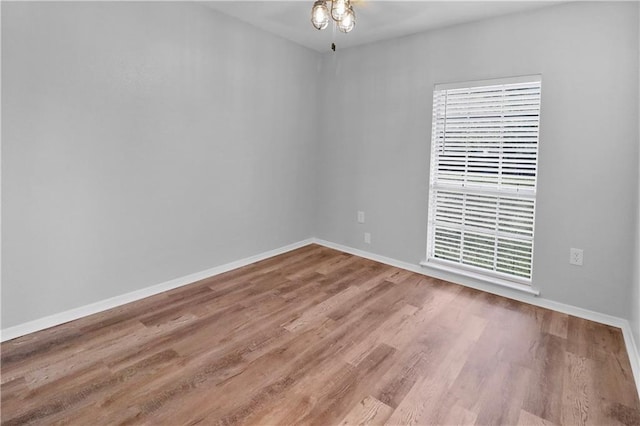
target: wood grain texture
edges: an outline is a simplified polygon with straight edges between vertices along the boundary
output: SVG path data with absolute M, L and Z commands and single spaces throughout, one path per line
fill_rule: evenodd
M 422 425 L 448 424 L 509 425 L 640 425 L 640 406 L 620 330 L 391 267 L 316 245 L 309 246 L 111 310 L 1 344 L 1 422 L 7 425 L 30 424 L 195 424 Z

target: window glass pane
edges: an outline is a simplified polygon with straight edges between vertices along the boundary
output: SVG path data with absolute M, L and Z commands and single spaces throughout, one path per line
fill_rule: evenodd
M 467 86 L 456 84 L 454 88 L 435 89 L 434 94 L 429 203 L 429 227 L 427 247 L 427 261 L 441 261 L 503 277 L 511 277 L 530 282 L 532 267 L 541 83 L 539 77 L 532 77 L 531 81 L 521 78 Z

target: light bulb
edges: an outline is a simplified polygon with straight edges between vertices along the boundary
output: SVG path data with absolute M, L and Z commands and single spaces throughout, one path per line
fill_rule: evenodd
M 325 29 L 328 25 L 329 21 L 329 11 L 326 5 L 325 0 L 317 0 L 314 4 L 311 14 L 311 21 L 314 27 L 319 30 Z
M 331 14 L 332 18 L 336 21 L 341 21 L 347 13 L 349 8 L 349 0 L 333 0 L 332 3 Z
M 342 20 L 338 22 L 337 26 L 340 31 L 346 33 L 350 32 L 354 28 L 356 23 L 356 19 L 355 14 L 351 6 L 350 5 L 347 11 Z

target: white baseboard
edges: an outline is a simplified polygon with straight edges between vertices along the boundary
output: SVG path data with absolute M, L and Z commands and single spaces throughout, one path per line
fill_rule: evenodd
M 314 239 L 307 239 L 282 247 L 222 265 L 174 279 L 155 285 L 69 310 L 0 330 L 0 341 L 2 342 L 58 325 L 113 308 L 176 288 L 244 266 L 311 244 Z
M 620 328 L 622 331 L 639 396 L 640 396 L 640 354 L 634 340 L 629 321 L 625 319 L 574 306 L 558 302 L 507 288 L 494 285 L 484 282 L 474 280 L 468 277 L 460 276 L 455 276 L 451 274 L 431 269 L 427 270 L 419 265 L 401 261 L 339 244 L 315 238 L 311 242 L 327 247 L 355 255 L 392 266 L 462 285 L 483 291 L 534 305 L 588 320 Z
M 640 351 L 634 338 L 631 327 L 629 322 L 625 320 L 626 324 L 625 326 L 621 327 L 623 334 L 627 351 L 630 361 L 635 381 L 639 396 L 640 396 Z
M 473 280 L 468 277 L 453 277 L 449 274 L 431 269 L 427 270 L 420 266 L 335 243 L 315 238 L 312 238 L 202 271 L 184 276 L 152 286 L 97 302 L 1 330 L 0 338 L 2 342 L 113 308 L 176 288 L 290 251 L 313 243 L 417 273 L 430 276 L 541 307 L 612 326 L 621 328 L 638 392 L 640 397 L 640 354 L 632 333 L 629 321 L 624 319 L 538 297 L 534 295 Z

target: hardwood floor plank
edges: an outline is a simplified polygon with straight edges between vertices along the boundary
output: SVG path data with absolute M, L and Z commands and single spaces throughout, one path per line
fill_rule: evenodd
M 21 356 L 14 360 L 9 360 L 2 362 L 2 375 L 4 379 L 11 379 L 17 377 L 23 377 L 27 380 L 37 378 L 41 382 L 45 383 L 66 374 L 71 374 L 76 370 L 93 364 L 100 360 L 102 356 L 107 356 L 112 353 L 117 353 L 120 349 L 119 343 L 127 337 L 145 328 L 142 324 L 134 320 L 130 320 L 115 324 L 103 333 L 88 332 L 82 340 L 78 337 L 81 333 L 70 335 L 69 340 L 61 343 L 59 350 L 55 350 L 55 346 L 48 346 L 45 351 L 34 351 L 26 358 Z M 59 368 L 50 368 L 56 364 Z M 32 380 L 31 387 L 36 384 Z
M 595 388 L 599 390 L 607 390 L 598 396 L 602 398 L 622 404 L 630 407 L 635 406 L 639 403 L 638 397 L 633 380 L 633 374 L 628 359 L 622 352 L 615 356 L 606 357 L 601 361 L 596 360 L 597 366 L 593 372 L 594 384 Z
M 567 340 L 568 334 L 568 327 L 569 315 L 551 311 L 550 314 L 551 320 L 549 326 L 548 333 Z
M 561 424 L 562 399 L 564 375 L 564 369 L 566 346 L 566 341 L 553 335 L 543 333 L 541 339 L 532 368 L 533 374 L 527 397 L 523 404 L 523 408 L 530 413 L 554 423 Z
M 453 291 L 432 291 L 430 296 L 425 302 L 416 312 L 411 320 L 404 326 L 396 331 L 396 333 L 385 338 L 385 343 L 398 349 L 402 349 L 413 340 L 415 336 L 419 335 L 425 330 L 430 329 L 429 324 L 441 313 L 447 310 L 448 304 L 457 297 L 454 291 L 460 289 L 454 286 Z
M 416 274 L 314 244 L 210 278 L 1 344 L 1 424 L 8 424 L 166 424 L 254 424 L 258 425 L 409 424 L 640 425 L 640 406 L 621 330 Z
M 339 426 L 356 426 L 372 425 L 370 426 L 383 425 L 394 409 L 390 407 L 371 396 L 367 396 L 353 408 L 339 424 Z
M 375 330 L 358 343 L 351 346 L 343 356 L 344 361 L 356 366 L 376 347 L 386 339 L 394 334 L 397 330 L 402 328 L 404 324 L 410 320 L 418 309 L 412 305 L 403 305 L 403 306 L 392 314 Z
M 477 413 L 476 422 L 477 425 L 516 425 L 520 415 L 520 409 L 527 393 L 532 373 L 530 369 L 506 362 L 499 365 L 491 374 L 475 406 L 471 411 Z
M 445 415 L 451 405 L 446 402 L 452 401 L 448 396 L 451 387 L 472 355 L 471 349 L 476 341 L 459 337 L 453 341 L 451 345 L 438 344 L 428 355 L 428 366 L 422 373 L 422 378 L 413 385 L 411 389 L 396 408 L 386 424 L 391 425 L 409 425 L 432 424 L 437 423 L 432 419 L 438 417 L 443 411 Z M 435 335 L 442 338 L 447 335 L 443 330 Z
M 445 425 L 462 425 L 485 424 L 483 423 L 476 423 L 477 414 L 473 412 L 454 404 L 449 407 L 440 424 Z
M 345 300 L 342 304 L 331 311 L 329 317 L 335 321 L 340 321 L 352 313 L 353 309 L 361 309 L 365 306 L 373 302 L 380 297 L 390 293 L 394 290 L 395 284 L 387 281 L 383 281 L 374 287 L 366 291 L 360 291 L 351 297 Z
M 315 321 L 320 321 L 327 318 L 327 314 L 344 303 L 344 300 L 349 299 L 359 293 L 363 292 L 361 288 L 354 286 L 349 286 L 344 290 L 331 297 L 319 304 L 307 310 L 300 316 L 288 324 L 284 325 L 285 329 L 292 332 L 303 328 L 311 324 Z
M 623 352 L 626 356 L 626 351 L 624 347 L 624 341 L 621 337 L 621 330 L 616 328 L 586 320 L 570 316 L 568 319 L 568 325 L 567 350 L 578 355 L 594 359 L 604 359 L 612 355 L 618 356 Z
M 349 367 L 349 373 L 333 383 L 325 398 L 326 404 L 316 405 L 312 411 L 300 421 L 303 423 L 320 426 L 337 423 L 357 401 L 361 400 L 367 389 L 371 387 L 384 372 L 392 365 L 395 349 L 382 343 L 374 349 L 356 368 Z
M 203 419 L 208 417 L 219 418 L 221 423 L 247 421 L 264 407 L 277 399 L 307 376 L 315 369 L 322 371 L 327 368 L 327 364 L 334 364 L 336 360 L 335 356 L 355 338 L 365 335 L 385 317 L 381 315 L 359 310 L 359 315 L 353 315 L 325 337 L 310 344 L 309 340 L 303 340 L 304 345 L 298 348 L 290 343 L 273 351 L 278 361 L 274 361 L 269 358 L 271 353 L 266 354 L 266 359 L 260 359 L 252 366 L 259 371 L 252 370 L 239 375 L 238 377 L 247 376 L 254 381 L 247 383 L 233 381 L 220 386 L 221 395 L 213 406 L 205 404 L 206 395 L 201 403 L 194 403 L 194 407 L 207 407 L 203 408 L 189 409 L 180 401 L 173 406 L 166 407 L 165 412 L 170 412 L 169 419 L 180 419 L 183 408 L 191 414 Z M 265 376 L 265 382 L 254 382 L 255 376 L 269 367 L 281 366 L 282 370 L 274 370 L 272 375 Z M 238 393 L 246 393 L 248 389 L 254 390 L 241 400 L 237 400 Z
M 406 349 L 403 354 L 397 356 L 397 361 L 383 377 L 376 383 L 374 394 L 378 400 L 394 409 L 400 404 L 406 395 L 421 377 L 421 373 L 427 363 L 427 354 L 420 348 L 411 351 Z
M 530 413 L 525 410 L 521 410 L 517 425 L 538 426 L 556 426 L 556 424 L 554 423 L 536 416 Z M 565 423 L 568 424 L 573 424 L 577 425 L 578 423 Z
M 592 363 L 589 359 L 567 352 L 565 355 L 565 367 L 563 385 L 563 394 L 561 424 L 586 425 L 590 419 L 590 407 L 598 403 L 591 388 L 592 384 L 592 380 L 590 376 L 592 373 Z

